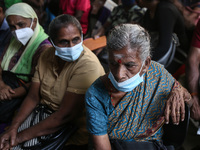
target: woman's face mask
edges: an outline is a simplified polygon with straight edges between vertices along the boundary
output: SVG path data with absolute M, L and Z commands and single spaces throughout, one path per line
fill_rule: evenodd
M 131 91 L 136 87 L 142 82 L 143 82 L 143 74 L 141 77 L 140 74 L 141 70 L 143 66 L 144 62 L 143 62 L 141 67 L 138 73 L 132 77 L 127 80 L 126 80 L 122 82 L 117 82 L 114 77 L 112 73 L 110 72 L 108 76 L 108 77 L 113 85 L 118 91 L 127 92 Z
M 33 36 L 34 32 L 32 29 L 33 22 L 33 18 L 30 26 L 31 27 L 27 27 L 19 29 L 12 31 L 13 36 L 20 42 L 25 46 L 32 36 Z
M 113 50 L 109 51 L 109 64 L 110 72 L 108 76 L 108 77 L 113 85 L 118 91 L 127 92 L 131 91 L 136 87 L 142 82 L 143 82 L 143 78 L 142 74 L 146 68 L 147 67 L 145 64 L 146 60 L 144 61 L 142 61 L 137 50 L 133 50 L 129 47 L 125 47 L 119 50 Z M 144 69 L 144 70 L 141 69 L 145 68 Z

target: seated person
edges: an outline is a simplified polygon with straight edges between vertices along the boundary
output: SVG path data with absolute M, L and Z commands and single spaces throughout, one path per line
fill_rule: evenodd
M 122 0 L 122 5 L 120 5 L 114 8 L 109 17 L 102 27 L 101 27 L 96 35 L 94 35 L 94 38 L 98 38 L 100 36 L 107 34 L 108 31 L 114 27 L 114 26 L 119 25 L 123 23 L 140 23 L 145 12 L 145 9 L 141 9 L 140 7 L 135 4 L 135 0 Z
M 5 115 L 5 114 L 16 111 L 10 106 L 18 106 L 20 103 L 21 105 L 22 97 L 25 96 L 30 85 L 30 76 L 34 74 L 35 68 L 39 57 L 42 51 L 51 46 L 51 44 L 48 40 L 48 35 L 44 33 L 43 29 L 38 22 L 38 18 L 32 7 L 25 3 L 18 3 L 13 5 L 8 9 L 7 9 L 5 14 L 8 23 L 12 32 L 13 36 L 10 41 L 8 46 L 4 50 L 0 59 L 0 66 L 1 64 L 0 71 L 0 123 L 10 121 Z M 6 82 L 5 83 L 4 74 L 6 70 L 15 74 L 24 74 L 17 76 L 21 83 L 24 85 L 14 89 L 11 87 L 10 82 Z M 9 100 L 19 98 L 21 99 L 14 101 L 18 104 L 15 105 Z M 9 77 L 5 75 L 8 79 L 9 81 Z M 4 112 L 2 108 L 5 110 Z
M 145 29 L 149 31 L 152 40 L 157 39 L 157 44 L 152 44 L 153 49 L 152 50 L 152 60 L 157 61 L 165 66 L 170 73 L 174 74 L 179 67 L 185 62 L 189 46 L 189 42 L 185 31 L 184 21 L 183 17 L 179 11 L 170 0 L 137 0 L 138 5 L 143 8 L 143 7 L 147 8 L 147 10 L 144 16 L 142 25 Z M 177 36 L 178 41 L 177 42 L 179 46 L 176 46 L 176 49 L 171 50 L 172 45 L 171 47 L 174 32 Z M 153 33 L 158 33 L 156 34 L 151 34 Z M 174 54 L 175 52 L 175 56 L 173 56 Z
M 192 118 L 197 121 L 200 122 L 200 101 L 199 88 L 200 70 L 199 71 L 200 63 L 200 19 L 195 29 L 191 44 L 190 50 L 187 61 L 186 66 L 186 78 L 188 91 L 191 93 L 194 103 L 191 108 L 191 118 Z M 199 130 L 198 134 L 200 135 L 200 128 L 200 126 L 198 130 Z
M 64 126 L 72 122 L 79 127 L 78 129 L 72 137 L 68 140 L 67 145 L 68 145 L 67 149 L 76 146 L 80 149 L 84 149 L 88 141 L 86 128 L 86 124 L 84 104 L 84 96 L 87 89 L 98 77 L 104 74 L 104 70 L 96 56 L 82 44 L 83 36 L 81 25 L 75 17 L 68 15 L 60 15 L 52 21 L 49 27 L 49 36 L 54 47 L 47 49 L 41 56 L 38 62 L 29 92 L 16 116 L 7 132 L 0 138 L 0 147 L 9 148 L 17 145 L 16 149 L 20 149 L 22 143 L 37 137 L 54 133 Z M 49 108 L 56 111 L 44 120 L 35 125 L 17 133 L 18 129 L 23 122 L 26 123 L 28 120 L 25 120 L 38 104 L 44 104 Z M 6 139 L 12 141 L 9 143 L 5 142 Z
M 80 22 L 82 27 L 83 33 L 85 35 L 87 33 L 89 20 L 88 19 L 90 18 L 88 18 L 91 7 L 90 2 L 90 0 L 60 0 L 59 6 L 62 14 L 68 14 L 76 17 Z
M 4 0 L 0 0 L 0 57 L 5 46 L 6 44 L 7 46 L 9 39 L 10 41 L 11 35 L 12 35 L 7 22 L 5 18 L 5 5 Z
M 165 69 L 161 64 L 151 61 L 150 54 L 150 39 L 148 33 L 143 28 L 138 25 L 128 24 L 124 24 L 115 27 L 110 33 L 107 39 L 107 48 L 109 55 L 109 64 L 110 72 L 96 80 L 88 90 L 86 94 L 86 107 L 87 129 L 91 133 L 94 150 L 100 150 L 102 149 L 111 150 L 111 145 L 114 146 L 112 143 L 116 140 L 131 144 L 133 149 L 135 143 L 144 146 L 137 142 L 143 141 L 151 147 L 153 142 L 154 141 L 158 143 L 157 145 L 162 147 L 163 126 L 164 122 L 168 124 L 170 114 L 172 117 L 173 123 L 177 125 L 179 122 L 184 120 L 185 109 L 184 100 L 186 100 L 190 106 L 192 105 L 191 96 Z M 135 149 L 146 149 L 141 147 Z
M 6 8 L 8 8 L 14 4 L 22 2 L 22 0 L 4 0 Z

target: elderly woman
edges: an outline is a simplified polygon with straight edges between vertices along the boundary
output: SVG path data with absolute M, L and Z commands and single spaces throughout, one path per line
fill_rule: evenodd
M 74 149 L 78 147 L 80 149 L 85 149 L 88 141 L 86 127 L 86 123 L 84 107 L 84 96 L 87 89 L 98 77 L 104 74 L 104 71 L 96 56 L 82 44 L 83 36 L 81 25 L 75 17 L 68 15 L 62 15 L 55 18 L 51 23 L 49 27 L 49 36 L 54 47 L 46 50 L 39 59 L 29 92 L 22 105 L 19 112 L 12 122 L 11 126 L 7 132 L 0 139 L 1 148 L 10 148 L 14 146 L 18 149 L 24 144 L 20 143 L 32 141 L 34 138 L 54 133 L 66 125 L 73 123 L 73 125 L 78 127 L 77 131 L 70 138 L 67 143 L 67 149 Z M 24 121 L 34 109 L 38 107 L 38 103 L 44 105 L 47 109 L 51 108 L 54 112 L 44 120 L 39 120 L 39 123 L 22 131 L 21 129 L 26 122 L 29 118 L 24 123 Z M 10 142 L 6 142 L 8 139 Z M 22 127 L 20 127 L 21 123 Z
M 5 49 L 0 60 L 1 63 L 0 72 L 0 122 L 9 122 L 13 112 L 18 108 L 22 101 L 24 95 L 25 96 L 30 85 L 30 76 L 34 75 L 35 68 L 37 64 L 38 59 L 42 51 L 52 46 L 48 40 L 48 35 L 44 33 L 43 29 L 38 22 L 38 18 L 36 14 L 32 8 L 28 4 L 24 3 L 18 3 L 13 5 L 8 9 L 6 11 L 5 15 L 13 35 L 9 44 Z M 20 82 L 22 86 L 16 87 L 12 87 L 13 82 Z M 18 75 L 15 81 L 13 73 Z M 6 71 L 13 72 L 11 73 L 5 72 Z
M 96 80 L 88 90 L 86 94 L 86 102 L 87 128 L 92 136 L 93 145 L 96 150 L 100 150 L 104 149 L 109 150 L 111 149 L 111 143 L 114 140 L 118 140 L 131 144 L 131 150 L 135 147 L 135 149 L 147 149 L 153 146 L 149 141 L 156 141 L 161 144 L 163 132 L 162 128 L 164 123 L 169 123 L 169 117 L 171 114 L 174 124 L 178 124 L 180 119 L 184 121 L 184 103 L 183 99 L 190 101 L 191 96 L 186 90 L 181 87 L 175 79 L 165 70 L 163 66 L 151 60 L 150 55 L 150 43 L 148 33 L 143 28 L 138 25 L 127 24 L 123 24 L 119 26 L 116 26 L 111 32 L 107 39 L 107 48 L 109 55 L 109 64 L 110 72 Z M 138 143 L 142 146 L 141 141 L 145 142 L 145 144 L 150 144 L 148 148 L 141 147 L 139 148 L 132 144 Z M 163 111 L 166 103 L 166 107 L 165 112 Z M 165 113 L 165 118 L 163 114 L 163 113 Z

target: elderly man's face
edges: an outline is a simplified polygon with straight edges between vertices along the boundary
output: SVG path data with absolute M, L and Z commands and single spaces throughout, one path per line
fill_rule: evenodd
M 57 34 L 57 38 L 55 39 L 54 44 L 59 47 L 72 47 L 80 43 L 81 41 L 81 36 L 80 32 L 76 26 L 69 24 L 71 25 L 69 25 L 66 27 L 61 28 Z
M 142 67 L 142 63 L 143 63 L 139 56 L 139 53 L 136 51 L 132 50 L 127 46 L 118 51 L 117 50 L 115 51 L 109 52 L 109 67 L 114 77 L 117 82 L 122 82 L 132 77 L 137 74 L 140 70 L 141 66 L 142 68 L 140 73 L 141 76 L 142 74 L 146 68 L 146 64 L 144 63 L 143 67 Z

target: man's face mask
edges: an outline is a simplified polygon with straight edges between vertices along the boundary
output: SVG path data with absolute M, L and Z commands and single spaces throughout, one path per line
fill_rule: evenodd
M 81 54 L 83 50 L 83 48 L 82 44 L 83 40 L 81 40 L 81 42 L 72 47 L 60 47 L 56 46 L 51 40 L 53 46 L 55 47 L 55 55 L 59 57 L 63 60 L 68 62 L 72 62 L 78 59 Z M 81 39 L 83 39 L 82 37 Z

